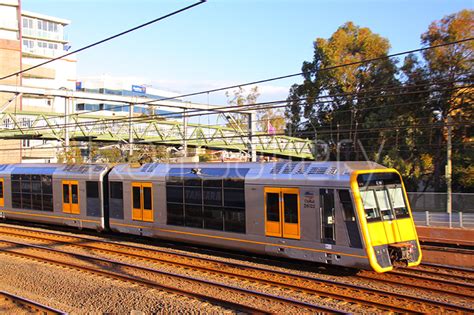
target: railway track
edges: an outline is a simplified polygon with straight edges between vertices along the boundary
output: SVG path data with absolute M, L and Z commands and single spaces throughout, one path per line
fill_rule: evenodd
M 217 280 L 224 278 L 236 280 L 240 283 L 257 283 L 262 287 L 276 288 L 279 293 L 273 296 L 294 295 L 289 299 L 294 302 L 299 295 L 335 300 L 345 304 L 350 303 L 366 310 L 392 312 L 417 312 L 421 311 L 433 313 L 446 312 L 467 312 L 471 309 L 459 305 L 416 297 L 400 293 L 381 292 L 375 289 L 343 282 L 286 273 L 269 268 L 249 266 L 241 264 L 218 261 L 214 259 L 203 258 L 187 254 L 180 254 L 157 250 L 152 250 L 137 246 L 120 244 L 95 240 L 83 237 L 64 235 L 56 233 L 30 230 L 20 228 L 0 227 L 0 234 L 23 238 L 31 241 L 52 242 L 57 246 L 81 248 L 97 255 L 111 255 L 115 257 L 146 261 L 150 263 L 171 266 L 176 269 L 196 271 L 202 273 L 201 282 L 204 278 L 217 276 Z M 472 295 L 459 295 L 465 298 L 472 298 Z M 301 305 L 301 307 L 308 307 L 308 305 Z M 89 257 L 86 259 L 98 259 Z M 295 297 L 294 292 L 298 292 Z
M 200 300 L 244 313 L 261 314 L 273 313 L 282 308 L 300 312 L 337 313 L 342 313 L 335 309 L 255 291 L 240 288 L 218 283 L 158 270 L 91 256 L 72 253 L 42 246 L 10 241 L 0 240 L 0 253 L 60 266 L 94 274 L 101 277 L 118 280 L 168 292 Z M 233 295 L 237 302 L 215 297 L 211 294 L 198 293 L 204 291 L 203 285 L 215 288 L 217 292 L 224 290 L 230 291 L 227 296 Z M 153 279 L 155 275 L 164 276 L 169 284 L 179 281 L 179 285 L 170 285 L 147 279 Z M 266 305 L 266 307 L 255 307 L 245 300 L 258 300 L 260 305 Z M 194 289 L 184 289 L 194 285 Z M 196 283 L 200 290 L 196 291 Z
M 29 300 L 19 296 L 0 290 L 0 312 L 5 313 L 16 314 L 14 313 L 30 314 L 28 313 L 34 314 L 53 315 L 66 314 L 66 313 L 47 306 L 34 301 Z

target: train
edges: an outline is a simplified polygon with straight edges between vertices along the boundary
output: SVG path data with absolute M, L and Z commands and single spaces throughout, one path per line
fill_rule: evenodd
M 420 264 L 422 254 L 405 188 L 401 176 L 395 169 L 387 168 L 374 162 L 304 162 L 289 161 L 266 163 L 190 163 L 178 164 L 150 163 L 138 166 L 127 164 L 110 165 L 102 164 L 0 164 L 0 220 L 27 221 L 122 233 L 287 258 L 309 262 L 386 272 L 399 265 L 414 266 Z

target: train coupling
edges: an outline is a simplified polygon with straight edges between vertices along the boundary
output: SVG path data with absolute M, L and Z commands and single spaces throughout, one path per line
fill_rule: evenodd
M 395 244 L 390 244 L 389 247 L 389 252 L 392 262 L 400 262 L 407 263 L 412 260 L 415 250 L 414 244 L 410 243 L 397 243 Z

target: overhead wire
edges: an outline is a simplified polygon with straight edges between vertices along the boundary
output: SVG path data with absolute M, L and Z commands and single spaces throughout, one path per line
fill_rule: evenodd
M 106 42 L 124 35 L 147 26 L 155 23 L 175 15 L 185 11 L 202 4 L 208 0 L 201 0 L 198 2 L 193 4 L 165 15 L 142 24 L 106 38 L 93 43 L 73 51 L 57 57 L 19 71 L 10 74 L 2 77 L 0 77 L 0 80 L 6 79 L 15 76 L 19 75 L 50 63 L 61 59 L 71 55 L 91 48 Z
M 124 122 L 131 122 L 135 123 L 144 122 L 149 122 L 156 118 L 181 118 L 180 113 L 170 113 L 168 114 L 162 114 L 141 116 L 131 117 L 126 116 L 119 118 L 105 118 L 99 121 L 72 122 L 68 124 L 60 124 L 61 128 L 68 127 L 86 127 L 90 125 L 97 126 L 105 125 L 109 123 L 114 124 Z M 254 104 L 243 105 L 247 111 L 257 111 L 271 108 L 272 109 L 286 107 L 285 101 L 282 101 L 258 103 Z M 426 101 L 417 101 L 415 102 L 394 103 L 356 109 L 359 112 L 382 108 L 405 106 L 409 106 L 423 103 Z M 0 134 L 4 132 L 6 133 L 16 131 L 21 131 L 26 128 L 29 131 L 38 131 L 52 129 L 48 126 L 39 126 L 37 127 L 13 128 L 0 130 Z M 358 100 L 380 98 L 399 96 L 408 95 L 413 93 L 388 94 L 373 96 L 369 96 L 362 98 Z M 193 117 L 205 115 L 216 115 L 216 113 L 199 113 L 191 114 L 185 113 L 188 119 Z M 467 86 L 459 86 L 447 89 L 435 89 L 431 91 L 441 91 L 463 89 L 467 87 L 472 87 L 472 85 Z M 332 100 L 326 100 L 311 104 L 314 105 L 331 103 L 335 102 Z M 348 110 L 338 110 L 337 113 L 351 112 L 355 109 L 347 109 Z M 227 114 L 237 112 L 237 109 L 231 109 L 225 113 Z M 328 96 L 324 96 L 320 98 L 328 98 Z M 434 98 L 431 100 L 435 100 L 439 98 Z M 303 98 L 300 100 L 304 100 L 307 98 Z M 274 105 L 276 104 L 283 104 L 281 105 Z M 416 94 L 420 94 L 417 91 Z M 268 104 L 270 106 L 264 106 Z M 306 104 L 300 104 L 304 106 Z
M 213 93 L 241 87 L 274 81 L 293 77 L 303 75 L 305 72 L 301 72 L 292 74 L 274 77 L 255 81 L 228 86 L 196 92 L 169 97 L 161 98 L 158 100 L 151 100 L 142 102 L 137 104 L 144 105 L 157 106 L 161 106 L 163 105 L 153 103 L 193 96 L 209 93 Z M 363 60 L 359 61 L 341 64 L 318 69 L 318 72 L 333 70 L 338 68 L 362 64 L 391 58 L 412 53 L 453 45 L 474 40 L 474 36 L 470 38 L 468 38 L 441 44 L 410 50 L 400 52 L 383 56 Z M 91 110 L 80 114 L 87 114 L 102 111 L 102 108 L 97 110 Z M 125 107 L 132 106 L 129 104 L 124 104 Z

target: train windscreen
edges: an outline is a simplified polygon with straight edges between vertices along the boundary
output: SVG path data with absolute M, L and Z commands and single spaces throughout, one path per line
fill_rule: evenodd
M 395 173 L 373 173 L 371 174 L 363 174 L 358 176 L 358 182 L 362 201 L 364 206 L 366 218 L 368 222 L 381 221 L 387 221 L 409 217 L 408 207 L 404 195 L 400 177 Z

